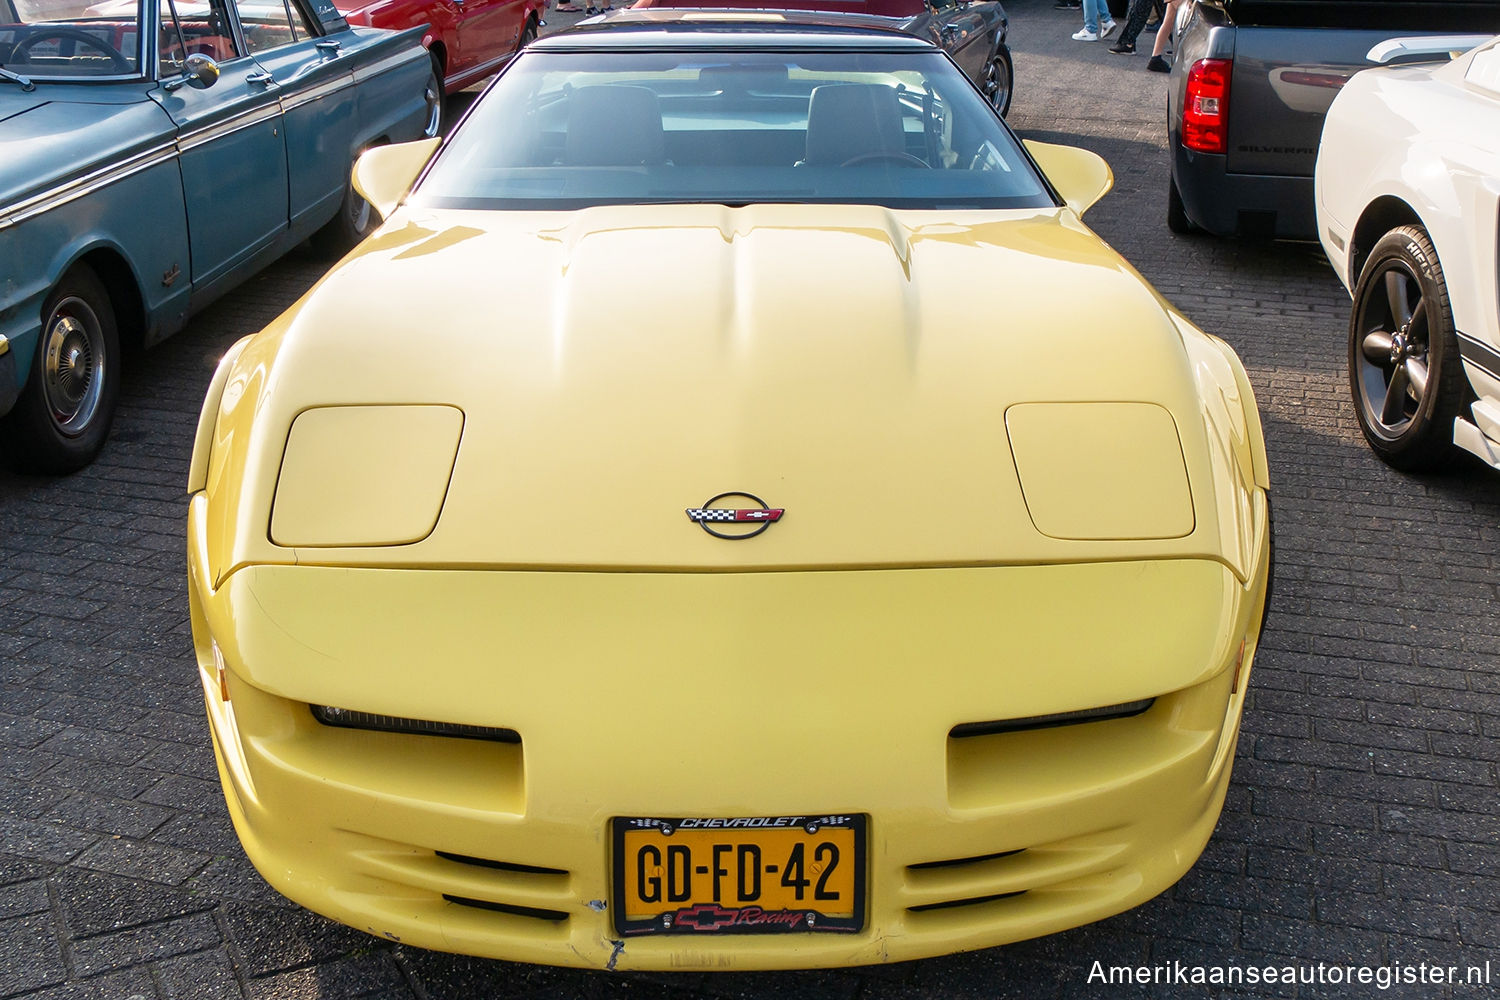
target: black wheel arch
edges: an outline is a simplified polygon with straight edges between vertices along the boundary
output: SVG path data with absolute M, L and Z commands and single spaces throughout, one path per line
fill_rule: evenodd
M 148 325 L 139 276 L 121 251 L 109 245 L 97 245 L 80 254 L 59 271 L 58 281 L 52 282 L 53 287 L 81 264 L 88 267 L 104 287 L 115 315 L 115 323 L 121 347 L 131 350 L 143 348 L 147 343 Z M 188 275 L 184 272 L 177 280 L 188 281 Z
M 1384 235 L 1401 226 L 1410 225 L 1427 229 L 1417 212 L 1406 201 L 1394 196 L 1383 196 L 1371 202 L 1362 213 L 1350 237 L 1347 284 L 1352 292 L 1374 247 Z

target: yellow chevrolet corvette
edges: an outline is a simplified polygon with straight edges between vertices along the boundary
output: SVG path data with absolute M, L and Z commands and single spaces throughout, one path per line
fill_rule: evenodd
M 1139 905 L 1179 879 L 1204 849 L 1225 796 L 1270 574 L 1268 475 L 1259 417 L 1242 365 L 1224 343 L 1196 329 L 1078 219 L 1112 184 L 1107 166 L 1091 152 L 1019 141 L 946 54 L 908 36 L 819 25 L 694 20 L 557 34 L 524 50 L 447 139 L 374 148 L 356 164 L 356 184 L 385 223 L 286 314 L 227 353 L 209 388 L 190 469 L 189 555 L 194 639 L 227 806 L 247 854 L 273 887 L 305 906 L 373 934 L 431 949 L 600 969 L 786 968 L 867 964 L 979 948 L 1073 927 Z

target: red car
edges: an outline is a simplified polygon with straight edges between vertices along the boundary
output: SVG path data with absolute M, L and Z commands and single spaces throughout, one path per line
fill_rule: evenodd
M 339 0 L 335 4 L 350 24 L 390 29 L 429 25 L 422 43 L 429 51 L 446 94 L 456 92 L 498 71 L 514 54 L 537 37 L 546 0 L 372 0 L 362 5 Z

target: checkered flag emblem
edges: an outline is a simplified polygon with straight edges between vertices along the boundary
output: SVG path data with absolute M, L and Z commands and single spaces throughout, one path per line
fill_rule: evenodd
M 766 509 L 758 508 L 741 509 L 719 508 L 690 508 L 685 511 L 690 519 L 696 523 L 711 522 L 767 522 L 778 521 L 785 509 L 770 508 Z

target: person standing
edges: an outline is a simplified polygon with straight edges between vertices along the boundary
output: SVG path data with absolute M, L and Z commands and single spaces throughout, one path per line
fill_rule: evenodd
M 1153 10 L 1158 14 L 1158 21 L 1164 19 L 1162 12 L 1163 0 L 1131 0 L 1124 26 L 1116 43 L 1109 48 L 1110 52 L 1117 54 L 1133 54 L 1135 50 L 1135 43 Z
M 1154 72 L 1170 72 L 1171 65 L 1163 56 L 1168 44 L 1172 41 L 1177 22 L 1179 9 L 1185 0 L 1167 0 L 1165 12 L 1162 17 L 1162 22 L 1157 32 L 1152 56 L 1146 68 Z
M 1071 36 L 1074 40 L 1091 42 L 1100 40 L 1112 33 L 1116 25 L 1109 12 L 1105 0 L 1082 0 L 1084 28 Z

